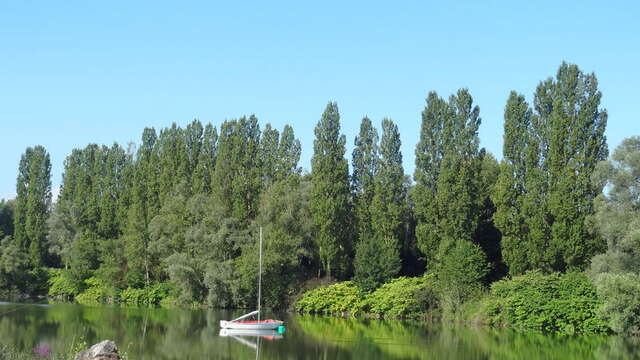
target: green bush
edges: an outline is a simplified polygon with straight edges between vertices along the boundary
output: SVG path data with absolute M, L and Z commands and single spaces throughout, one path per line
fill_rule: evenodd
M 47 270 L 49 275 L 48 284 L 49 288 L 48 291 L 48 295 L 54 297 L 59 297 L 67 299 L 70 299 L 80 293 L 80 289 L 77 287 L 75 282 L 71 278 L 69 273 L 63 269 L 56 269 L 52 268 Z
M 142 289 L 134 288 L 127 288 L 120 293 L 120 299 L 121 303 L 129 305 L 144 305 L 148 306 L 159 305 L 163 300 L 169 296 L 170 290 L 170 285 L 166 283 L 158 283 Z
M 381 315 L 393 317 L 415 317 L 424 314 L 433 309 L 437 306 L 437 299 L 432 286 L 433 277 L 430 276 L 412 278 L 402 277 L 391 280 L 366 297 L 365 302 L 366 310 L 371 313 Z
M 604 273 L 597 276 L 595 281 L 598 293 L 603 300 L 603 304 L 599 312 L 602 318 L 606 320 L 614 331 L 621 333 L 628 333 L 632 335 L 640 335 L 640 276 L 636 274 L 616 274 Z
M 309 313 L 336 314 L 346 314 L 355 315 L 363 310 L 364 302 L 364 296 L 362 291 L 350 281 L 347 281 L 324 287 L 317 288 L 304 293 L 301 299 L 296 303 L 295 308 L 298 312 Z
M 484 288 L 483 280 L 488 273 L 490 268 L 483 251 L 479 246 L 468 241 L 459 241 L 444 252 L 436 269 L 437 285 L 438 293 L 442 309 L 445 314 L 455 314 L 459 311 L 462 304 L 470 300 L 479 297 Z
M 596 314 L 601 304 L 597 297 L 595 287 L 586 275 L 582 273 L 552 274 L 547 275 L 534 271 L 512 279 L 498 281 L 491 286 L 491 294 L 494 303 L 485 304 L 485 310 L 488 316 L 493 318 L 492 323 L 504 323 L 512 326 L 537 329 L 548 331 L 561 331 L 569 333 L 580 332 L 605 332 L 609 330 L 607 324 Z
M 87 286 L 85 290 L 76 296 L 76 301 L 82 304 L 93 305 L 103 303 L 110 303 L 114 302 L 115 296 L 113 290 L 108 288 L 101 280 L 95 277 L 90 277 L 84 281 Z

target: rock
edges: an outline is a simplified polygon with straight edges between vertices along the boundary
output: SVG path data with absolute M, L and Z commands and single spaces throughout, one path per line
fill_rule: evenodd
M 115 342 L 109 340 L 105 340 L 90 347 L 90 348 L 79 353 L 75 356 L 75 360 L 121 360 L 121 357 L 119 356 L 117 347 Z

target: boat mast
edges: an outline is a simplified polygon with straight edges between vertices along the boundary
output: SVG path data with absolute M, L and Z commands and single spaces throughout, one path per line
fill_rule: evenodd
M 261 320 L 261 284 L 262 262 L 262 227 L 260 227 L 259 234 L 259 272 L 258 293 L 258 321 Z

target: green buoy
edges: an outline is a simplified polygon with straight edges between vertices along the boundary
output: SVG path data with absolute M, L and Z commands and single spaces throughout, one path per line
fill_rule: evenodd
M 277 333 L 280 334 L 284 334 L 286 330 L 285 326 L 283 325 L 281 325 L 277 327 Z

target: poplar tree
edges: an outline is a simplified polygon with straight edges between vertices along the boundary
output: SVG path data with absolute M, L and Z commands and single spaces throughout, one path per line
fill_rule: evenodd
M 372 230 L 370 208 L 373 200 L 374 192 L 374 177 L 378 160 L 378 135 L 369 118 L 364 117 L 361 122 L 359 134 L 355 139 L 352 157 L 352 162 L 353 172 L 351 181 L 354 200 L 354 212 L 356 224 L 357 242 L 371 238 L 373 234 Z
M 602 251 L 606 245 L 588 224 L 587 220 L 593 215 L 593 200 L 603 189 L 590 180 L 598 162 L 606 158 L 608 151 L 604 134 L 607 118 L 606 110 L 599 108 L 601 96 L 595 75 L 582 73 L 578 66 L 562 63 L 555 78 L 549 78 L 538 85 L 534 98 L 535 113 L 531 112 L 522 96 L 515 94 L 510 95 L 505 112 L 505 159 L 502 166 L 502 173 L 494 195 L 498 208 L 495 219 L 504 237 L 503 253 L 511 274 L 519 274 L 530 269 L 541 269 L 547 271 L 562 271 L 572 268 L 583 269 L 592 256 Z
M 185 163 L 182 168 L 186 168 L 186 172 L 184 173 L 185 179 L 188 185 L 190 190 L 194 180 L 192 177 L 197 167 L 200 160 L 200 155 L 203 150 L 204 130 L 202 124 L 199 120 L 195 119 L 184 129 L 185 147 Z
M 282 132 L 278 146 L 278 152 L 276 164 L 276 176 L 277 180 L 282 180 L 294 175 L 299 174 L 301 170 L 298 165 L 301 154 L 301 148 L 300 141 L 295 136 L 293 128 L 289 125 L 285 125 Z
M 400 251 L 403 232 L 403 219 L 405 208 L 405 202 L 404 171 L 402 165 L 401 142 L 397 126 L 389 119 L 383 119 L 382 124 L 382 136 L 380 144 L 380 158 L 377 162 L 377 168 L 373 179 L 374 193 L 369 210 L 371 225 L 371 236 L 359 240 L 356 250 L 355 267 L 355 280 L 364 290 L 372 290 L 397 275 L 401 268 Z
M 221 126 L 218 153 L 212 185 L 214 198 L 223 205 L 225 216 L 235 218 L 243 222 L 247 222 L 255 217 L 259 197 L 262 187 L 262 168 L 259 154 L 260 148 L 260 131 L 256 116 L 251 115 L 249 118 L 243 117 L 238 120 L 226 121 Z
M 418 246 L 426 254 L 428 271 L 435 273 L 438 286 L 446 311 L 456 311 L 460 303 L 470 294 L 475 292 L 481 287 L 488 270 L 486 255 L 478 244 L 478 233 L 483 200 L 487 198 L 479 191 L 482 183 L 482 154 L 479 149 L 478 128 L 480 124 L 479 107 L 473 105 L 472 98 L 467 89 L 461 89 L 446 102 L 433 93 L 429 94 L 423 116 L 420 141 L 416 150 L 416 186 L 414 194 L 418 224 L 416 229 Z M 464 261 L 472 262 L 474 266 L 460 266 Z
M 530 145 L 532 112 L 523 95 L 511 92 L 505 108 L 504 119 L 503 152 L 503 159 L 500 166 L 500 174 L 494 190 L 492 198 L 496 205 L 496 211 L 494 218 L 496 225 L 502 234 L 502 256 L 512 275 L 518 275 L 531 268 L 529 264 L 529 235 L 527 231 L 527 219 L 523 207 L 524 196 L 527 188 L 526 184 L 528 165 L 527 159 L 528 149 Z
M 218 142 L 218 135 L 217 130 L 212 124 L 207 124 L 204 129 L 202 146 L 200 151 L 197 165 L 193 173 L 192 185 L 194 194 L 211 192 L 211 181 L 215 167 Z
M 51 202 L 51 168 L 50 157 L 44 147 L 38 145 L 33 148 L 29 147 L 22 156 L 20 162 L 16 188 L 16 205 L 14 221 L 15 227 L 15 240 L 18 246 L 29 254 L 29 260 L 32 268 L 40 268 L 44 263 L 46 254 L 45 243 L 47 232 L 46 221 L 50 212 Z
M 262 168 L 261 160 L 259 154 L 260 134 L 260 129 L 257 118 L 253 114 L 247 118 L 241 118 L 239 122 L 240 137 L 241 143 L 241 161 L 238 176 L 234 178 L 234 192 L 235 204 L 234 209 L 235 217 L 243 221 L 248 221 L 254 219 L 256 215 L 262 188 L 261 174 Z
M 278 170 L 277 168 L 279 139 L 280 135 L 277 129 L 273 129 L 269 123 L 267 123 L 260 139 L 260 157 L 262 164 L 262 183 L 263 187 L 267 187 L 276 180 L 276 174 Z
M 142 138 L 142 144 L 138 151 L 135 172 L 133 178 L 133 186 L 131 190 L 131 205 L 128 211 L 128 220 L 124 234 L 124 253 L 128 266 L 126 277 L 127 283 L 133 286 L 141 286 L 150 282 L 150 255 L 148 249 L 149 240 L 148 225 L 159 211 L 159 200 L 157 182 L 157 154 L 155 153 L 157 137 L 154 128 L 145 128 Z
M 311 211 L 317 231 L 315 241 L 317 245 L 322 269 L 327 277 L 345 274 L 348 270 L 347 257 L 350 251 L 351 244 L 349 186 L 348 163 L 344 157 L 346 140 L 344 135 L 340 135 L 340 118 L 337 104 L 330 101 L 315 128 L 314 153 L 312 160 L 312 182 Z
M 429 92 L 426 101 L 426 106 L 422 113 L 422 118 L 419 142 L 416 146 L 414 179 L 416 183 L 413 193 L 413 198 L 415 205 L 417 247 L 426 256 L 427 266 L 431 266 L 430 262 L 434 261 L 438 247 L 438 232 L 435 221 L 438 215 L 436 199 L 437 185 L 440 173 L 440 168 L 444 152 L 445 136 L 443 132 L 445 124 L 450 117 L 451 110 L 448 104 L 434 92 Z
M 593 200 L 603 190 L 590 180 L 598 162 L 607 159 L 608 150 L 604 133 L 607 120 L 607 111 L 599 108 L 602 95 L 598 88 L 598 83 L 594 74 L 585 74 L 575 65 L 563 63 L 560 67 L 551 88 L 553 108 L 550 113 L 540 113 L 540 118 L 550 124 L 549 148 L 547 156 L 549 175 L 549 208 L 553 223 L 551 229 L 554 251 L 559 251 L 561 260 L 560 269 L 569 268 L 585 269 L 592 257 L 606 249 L 606 244 L 587 224 L 585 220 L 594 213 Z
M 168 196 L 172 193 L 174 186 L 183 181 L 190 185 L 189 158 L 187 151 L 185 131 L 173 123 L 170 128 L 166 128 L 161 130 L 156 142 L 156 148 L 154 151 L 157 156 L 157 162 L 148 164 L 153 167 L 157 167 L 159 172 L 158 185 L 158 205 L 163 204 Z M 192 149 L 194 153 L 199 151 Z M 201 135 L 193 135 L 196 137 Z

